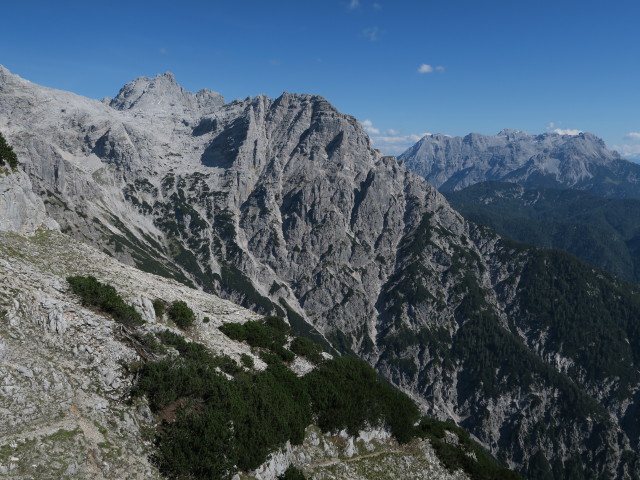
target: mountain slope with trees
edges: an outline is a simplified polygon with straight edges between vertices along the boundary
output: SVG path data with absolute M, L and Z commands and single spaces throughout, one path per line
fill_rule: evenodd
M 476 223 L 490 227 L 502 236 L 541 247 L 562 249 L 591 264 L 629 281 L 640 282 L 640 201 L 633 199 L 608 199 L 577 190 L 531 189 L 515 184 L 495 182 L 483 182 L 458 191 L 444 193 L 451 205 L 468 219 Z

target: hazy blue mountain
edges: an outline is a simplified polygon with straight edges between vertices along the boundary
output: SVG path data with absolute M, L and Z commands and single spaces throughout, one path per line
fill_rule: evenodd
M 398 157 L 408 169 L 422 176 L 441 191 L 459 190 L 473 184 L 485 181 L 502 181 L 522 184 L 531 188 L 570 188 L 589 191 L 602 196 L 616 198 L 640 198 L 640 166 L 621 157 L 617 152 L 608 150 L 602 140 L 590 133 L 581 133 L 577 135 L 565 135 L 554 133 L 532 135 L 516 130 L 504 130 L 494 136 L 489 136 L 473 133 L 463 137 L 450 137 L 442 135 L 427 135 Z

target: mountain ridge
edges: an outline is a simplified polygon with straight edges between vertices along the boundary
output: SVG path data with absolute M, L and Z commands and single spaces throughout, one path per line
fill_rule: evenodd
M 607 197 L 640 198 L 640 166 L 623 158 L 616 152 L 607 149 L 603 141 L 593 134 L 584 132 L 574 135 L 570 135 L 551 132 L 535 135 L 513 130 L 504 130 L 495 136 L 491 136 L 472 133 L 464 137 L 426 136 L 398 157 L 412 171 L 422 176 L 442 191 L 457 190 L 482 181 L 502 181 L 522 184 L 531 187 L 556 188 L 571 188 L 585 190 Z
M 421 399 L 423 407 L 443 418 L 453 418 L 469 428 L 493 452 L 521 471 L 533 471 L 538 463 L 552 465 L 559 478 L 576 463 L 594 474 L 628 478 L 639 460 L 627 454 L 639 443 L 635 425 L 623 420 L 634 410 L 638 379 L 631 376 L 622 383 L 613 379 L 626 361 L 635 362 L 633 316 L 637 292 L 591 268 L 516 245 L 463 219 L 433 187 L 394 160 L 375 151 L 361 125 L 318 96 L 285 94 L 274 101 L 263 96 L 224 104 L 205 116 L 178 108 L 158 117 L 114 109 L 99 102 L 80 100 L 53 92 L 44 108 L 33 100 L 51 93 L 0 75 L 0 121 L 48 211 L 64 231 L 128 263 L 215 292 L 264 313 L 275 312 L 327 339 L 336 348 L 357 353 L 392 381 Z M 574 300 L 587 301 L 589 288 L 615 293 L 626 300 L 628 313 L 611 324 L 617 334 L 605 346 L 625 353 L 604 366 L 574 338 L 570 352 L 545 338 L 568 331 L 573 335 L 580 319 L 569 310 L 568 323 L 553 312 L 538 310 L 526 295 L 527 287 L 559 291 L 539 267 L 543 263 L 562 265 L 556 276 L 584 277 Z M 606 380 L 606 388 L 586 374 L 595 363 Z M 12 115 L 26 99 L 38 115 Z M 606 296 L 598 294 L 591 299 L 594 313 L 607 306 Z M 562 424 L 549 425 L 544 418 L 562 418 Z M 599 451 L 586 446 L 600 441 Z

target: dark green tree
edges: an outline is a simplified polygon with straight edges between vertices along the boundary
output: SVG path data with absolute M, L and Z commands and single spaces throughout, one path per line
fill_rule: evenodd
M 17 156 L 10 145 L 6 141 L 3 135 L 0 132 L 0 166 L 8 165 L 12 170 L 16 170 L 18 165 L 18 161 Z

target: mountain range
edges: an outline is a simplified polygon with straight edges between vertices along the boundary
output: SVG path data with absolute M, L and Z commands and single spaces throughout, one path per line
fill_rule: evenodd
M 286 93 L 274 100 L 261 96 L 226 103 L 220 95 L 209 91 L 187 93 L 170 74 L 137 79 L 123 87 L 114 99 L 96 101 L 32 84 L 0 67 L 0 127 L 20 158 L 20 190 L 10 189 L 43 222 L 112 256 L 125 263 L 229 299 L 262 314 L 281 314 L 299 334 L 314 338 L 329 350 L 358 356 L 417 401 L 425 412 L 465 427 L 497 458 L 530 478 L 632 478 L 640 468 L 640 426 L 638 422 L 640 375 L 640 288 L 583 263 L 569 255 L 515 243 L 469 221 L 452 208 L 435 187 L 411 171 L 408 153 L 399 162 L 376 151 L 357 119 L 341 113 L 322 97 Z M 567 153 L 569 167 L 541 157 L 503 174 L 490 155 L 477 179 L 495 167 L 492 175 L 539 176 L 601 192 L 611 180 L 632 192 L 637 172 L 613 153 L 595 169 Z M 473 135 L 464 139 L 427 137 L 414 147 L 463 151 L 494 142 Z M 440 176 L 422 173 L 438 187 L 458 185 L 455 172 L 443 163 Z M 557 135 L 531 137 L 514 131 L 498 135 L 541 142 L 553 151 Z M 585 134 L 570 140 L 576 152 L 591 152 L 592 136 Z M 11 225 L 24 225 L 24 215 L 5 207 L 3 215 Z
M 472 133 L 464 137 L 451 137 L 443 135 L 427 135 L 398 157 L 412 171 L 422 176 L 441 191 L 459 190 L 468 186 L 485 181 L 499 181 L 519 184 L 532 188 L 569 188 L 588 191 L 599 196 L 618 198 L 640 198 L 640 166 L 621 157 L 617 152 L 608 150 L 602 140 L 590 133 L 571 134 L 549 133 L 531 135 L 521 131 L 506 129 L 494 136 Z

